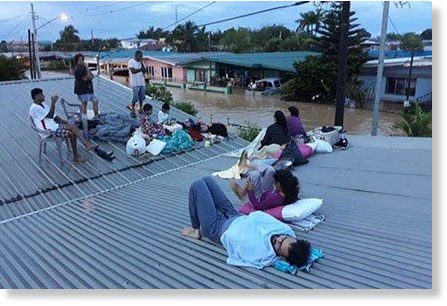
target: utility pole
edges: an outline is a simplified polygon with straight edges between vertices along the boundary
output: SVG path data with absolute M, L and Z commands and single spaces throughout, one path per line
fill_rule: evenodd
M 31 38 L 31 31 L 32 30 L 28 29 L 28 49 L 29 53 L 30 71 L 30 75 L 32 80 L 34 78 L 33 71 L 33 59 L 32 55 Z
M 413 67 L 414 53 L 412 50 L 411 55 L 411 57 L 409 71 L 407 86 L 406 91 L 406 100 L 408 104 L 409 102 L 410 91 L 411 85 L 412 71 Z
M 34 10 L 33 3 L 31 3 L 31 9 L 32 25 L 34 37 L 34 48 L 36 56 L 35 67 L 37 71 L 37 78 L 40 79 L 41 77 L 41 71 L 40 60 L 38 44 L 37 37 L 37 31 L 35 22 L 37 19 L 38 18 Z
M 347 62 L 348 50 L 348 34 L 349 28 L 350 6 L 350 1 L 343 1 L 342 6 L 341 18 L 340 31 L 340 36 L 339 59 L 337 73 L 336 101 L 336 106 L 335 121 L 334 125 L 339 126 L 343 126 L 346 89 Z
M 175 29 L 177 27 L 178 17 L 178 9 L 177 8 L 179 7 L 175 6 Z
M 94 50 L 94 41 L 93 30 L 91 30 L 91 36 L 92 50 Z
M 380 102 L 382 86 L 382 80 L 384 64 L 385 49 L 385 45 L 387 29 L 389 9 L 389 1 L 383 1 L 383 10 L 381 30 L 381 38 L 379 50 L 379 54 L 377 74 L 375 91 L 373 113 L 373 118 L 371 134 L 372 136 L 376 136 L 378 127 Z

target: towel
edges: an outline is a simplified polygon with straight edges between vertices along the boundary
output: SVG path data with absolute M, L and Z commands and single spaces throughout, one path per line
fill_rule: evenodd
M 319 259 L 324 257 L 324 254 L 322 250 L 312 247 L 311 246 L 310 254 L 307 263 L 299 268 L 295 266 L 290 264 L 287 262 L 282 260 L 278 261 L 274 264 L 274 268 L 275 268 L 280 271 L 295 275 L 300 271 L 309 272 L 314 262 L 318 261 Z
M 302 231 L 307 232 L 315 228 L 318 224 L 322 223 L 325 219 L 325 215 L 321 214 L 313 214 L 311 215 L 298 221 L 290 222 L 289 224 L 294 228 L 298 229 Z
M 234 157 L 239 158 L 244 150 L 247 149 L 248 154 L 249 156 L 258 148 L 259 148 L 261 140 L 264 138 L 267 129 L 265 128 L 264 128 L 250 144 L 245 147 L 235 151 L 224 154 L 224 156 L 230 157 Z
M 240 170 L 238 165 L 237 163 L 230 168 L 226 170 L 221 171 L 212 173 L 213 176 L 217 176 L 224 179 L 233 179 L 231 178 L 237 179 L 241 179 L 240 174 Z

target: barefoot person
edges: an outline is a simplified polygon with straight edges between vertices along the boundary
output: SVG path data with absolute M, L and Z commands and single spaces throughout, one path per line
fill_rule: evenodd
M 297 239 L 293 230 L 288 226 L 269 215 L 259 211 L 254 212 L 247 216 L 243 216 L 236 211 L 223 191 L 211 177 L 205 177 L 191 184 L 189 192 L 189 212 L 192 226 L 181 229 L 181 234 L 188 237 L 199 239 L 203 235 L 215 243 L 222 244 L 228 253 L 227 263 L 232 265 L 250 267 L 255 267 L 259 269 L 275 264 L 281 257 L 291 264 L 300 267 L 306 263 L 310 252 L 310 244 L 306 241 Z
M 41 129 L 56 132 L 56 135 L 61 136 L 68 136 L 70 139 L 73 155 L 74 162 L 83 162 L 86 160 L 77 153 L 77 139 L 78 137 L 88 151 L 96 147 L 94 144 L 84 138 L 81 131 L 74 125 L 69 123 L 61 118 L 55 115 L 55 111 L 56 103 L 59 98 L 58 96 L 51 96 L 51 105 L 45 102 L 45 97 L 41 88 L 35 88 L 31 91 L 31 95 L 33 102 L 29 110 L 29 114 L 32 118 L 35 126 Z
M 130 71 L 130 86 L 132 89 L 133 94 L 131 104 L 131 116 L 136 118 L 135 108 L 135 104 L 139 101 L 139 113 L 142 113 L 143 104 L 145 99 L 145 91 L 146 87 L 145 78 L 145 73 L 147 73 L 147 69 L 143 63 L 143 52 L 139 50 L 135 52 L 134 58 L 128 61 L 128 67 Z
M 76 66 L 74 71 L 75 81 L 74 93 L 78 95 L 78 99 L 81 101 L 81 116 L 87 116 L 87 103 L 91 100 L 93 106 L 94 117 L 98 115 L 99 109 L 98 111 L 99 102 L 97 98 L 94 94 L 93 83 L 92 81 L 94 77 L 84 62 L 84 55 L 80 53 L 75 55 L 75 60 Z

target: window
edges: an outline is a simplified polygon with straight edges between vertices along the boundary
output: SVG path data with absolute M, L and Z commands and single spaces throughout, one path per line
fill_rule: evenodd
M 406 78 L 400 78 L 388 77 L 386 80 L 386 85 L 385 92 L 386 94 L 399 95 L 406 95 L 407 86 L 408 79 Z M 410 81 L 409 96 L 415 96 L 415 92 L 416 84 L 417 79 L 413 78 Z
M 153 66 L 149 66 L 148 69 L 149 74 L 150 74 L 153 78 L 155 74 L 155 70 Z
M 195 70 L 195 81 L 200 82 L 206 82 L 206 71 L 204 70 Z
M 172 77 L 172 68 L 164 67 L 162 67 L 161 70 L 161 74 L 162 78 L 172 79 L 173 75 Z
M 274 86 L 275 88 L 279 88 L 280 86 L 280 81 L 279 80 L 275 80 L 274 82 Z

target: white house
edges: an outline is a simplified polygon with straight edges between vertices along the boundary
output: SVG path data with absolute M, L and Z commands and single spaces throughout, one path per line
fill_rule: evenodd
M 159 44 L 159 41 L 154 39 L 143 39 L 135 38 L 131 38 L 129 39 L 125 39 L 120 41 L 123 48 L 128 49 L 137 49 L 147 45 L 155 45 Z
M 384 64 L 384 69 L 382 81 L 382 87 L 381 100 L 391 102 L 403 102 L 406 98 L 406 91 L 409 74 L 410 64 L 410 58 L 399 58 L 395 59 L 385 59 Z M 411 82 L 410 80 L 409 100 L 413 101 L 425 96 L 431 96 L 432 88 L 432 56 L 422 56 L 420 57 L 414 57 L 413 64 Z M 364 82 L 363 86 L 373 95 L 375 88 L 378 64 L 378 60 L 371 60 L 364 65 L 361 71 L 359 79 Z

